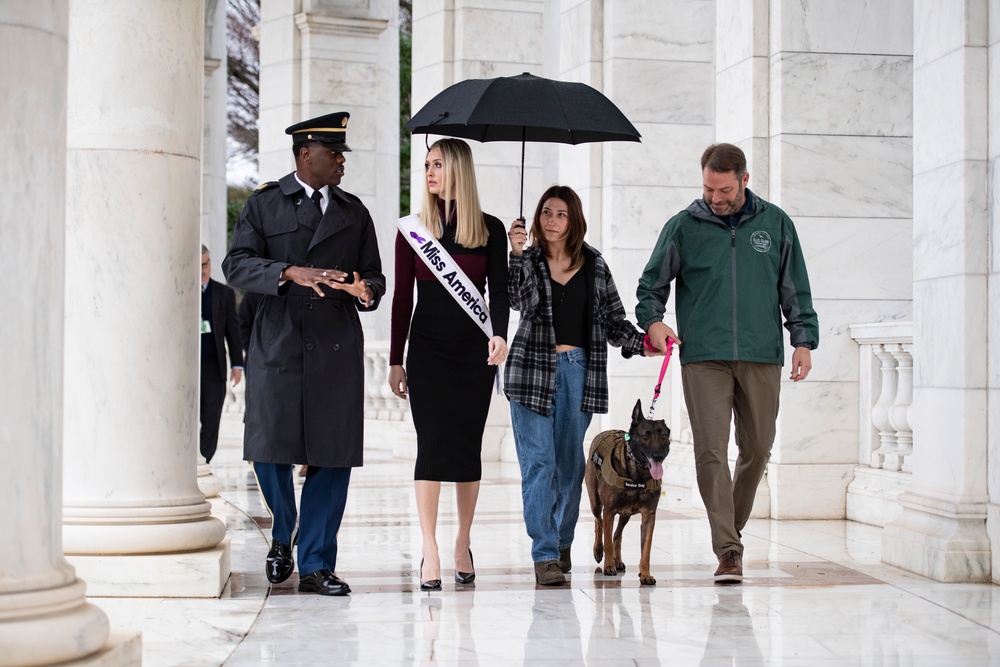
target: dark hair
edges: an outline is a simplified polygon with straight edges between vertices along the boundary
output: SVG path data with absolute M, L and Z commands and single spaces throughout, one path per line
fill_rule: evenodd
M 742 150 L 733 144 L 724 143 L 710 145 L 704 152 L 701 159 L 701 167 L 703 172 L 706 168 L 717 173 L 734 172 L 738 179 L 742 178 L 747 169 L 746 157 Z
M 578 268 L 583 262 L 583 245 L 587 229 L 587 225 L 583 212 L 581 200 L 571 187 L 559 185 L 554 185 L 547 189 L 540 198 L 533 219 L 530 233 L 533 245 L 538 246 L 545 256 L 549 256 L 548 243 L 541 228 L 540 218 L 543 206 L 548 199 L 556 198 L 567 203 L 568 225 L 566 232 L 566 250 L 571 259 L 570 269 Z

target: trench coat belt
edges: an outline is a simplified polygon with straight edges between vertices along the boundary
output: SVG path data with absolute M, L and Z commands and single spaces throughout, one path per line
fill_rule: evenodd
M 307 297 L 321 299 L 312 288 L 295 284 L 291 284 L 287 289 L 283 296 L 292 296 Z M 345 301 L 350 301 L 355 298 L 348 293 L 340 290 L 336 290 L 329 288 L 323 290 L 326 296 L 321 298 Z

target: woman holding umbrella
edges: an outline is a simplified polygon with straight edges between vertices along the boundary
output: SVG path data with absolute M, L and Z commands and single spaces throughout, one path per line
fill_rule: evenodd
M 644 354 L 643 335 L 628 321 L 609 269 L 601 254 L 583 241 L 587 228 L 579 196 L 568 186 L 552 186 L 541 196 L 530 229 L 531 247 L 524 249 L 529 236 L 520 220 L 513 223 L 508 234 L 511 244 L 508 290 L 512 308 L 521 312 L 520 324 L 511 345 L 505 376 L 505 392 L 508 396 L 522 483 L 523 515 L 531 543 L 536 581 L 543 585 L 561 585 L 571 568 L 570 550 L 579 513 L 585 464 L 582 444 L 593 414 L 608 412 L 607 344 L 621 347 L 624 358 Z
M 471 150 L 463 141 L 443 138 L 430 147 L 425 162 L 425 190 L 419 222 L 438 244 L 438 249 L 463 270 L 471 284 L 482 296 L 488 286 L 493 335 L 487 338 L 482 329 L 457 303 L 450 287 L 436 270 L 438 254 L 418 253 L 400 232 L 395 243 L 395 287 L 392 305 L 389 382 L 395 396 L 409 400 L 417 438 L 417 455 L 414 475 L 417 506 L 423 541 L 419 578 L 421 591 L 442 589 L 436 531 L 441 481 L 455 482 L 458 525 L 454 552 L 455 582 L 465 585 L 475 580 L 470 531 L 480 487 L 482 439 L 497 368 L 507 355 L 506 334 L 509 315 L 507 292 L 507 245 L 501 221 L 481 212 Z M 402 364 L 407 335 L 409 339 L 405 370 Z M 413 302 L 414 281 L 417 286 L 416 309 Z

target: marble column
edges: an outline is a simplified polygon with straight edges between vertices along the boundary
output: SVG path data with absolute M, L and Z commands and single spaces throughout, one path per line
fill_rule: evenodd
M 564 13 L 563 39 L 572 49 L 563 48 L 566 75 L 580 71 L 582 56 L 590 51 L 601 64 L 600 90 L 621 109 L 641 134 L 642 142 L 607 142 L 594 148 L 602 157 L 594 163 L 589 179 L 601 186 L 600 215 L 590 214 L 588 240 L 592 238 L 607 259 L 624 305 L 633 321 L 636 285 L 662 227 L 670 217 L 687 207 L 700 193 L 699 155 L 713 140 L 714 4 L 713 0 L 689 0 L 620 2 L 604 0 L 602 14 L 590 14 L 602 24 L 603 43 L 588 44 L 580 10 Z M 663 359 L 622 359 L 616 348 L 609 351 L 610 413 L 595 419 L 600 429 L 627 428 L 636 398 L 648 409 Z M 675 437 L 668 482 L 695 488 L 692 445 L 686 434 L 687 418 L 679 388 L 680 365 L 676 356 L 670 362 L 656 407 L 657 416 L 666 419 Z M 562 181 L 579 188 L 586 183 L 587 174 L 566 167 Z M 673 298 L 667 303 L 666 321 L 676 328 Z M 563 151 L 579 151 L 578 146 Z
M 469 4 L 447 0 L 440 3 L 413 3 L 412 113 L 445 88 L 462 80 L 512 76 L 526 72 L 546 77 L 542 63 L 548 32 L 543 32 L 544 2 L 526 3 L 516 0 L 498 0 L 494 2 Z M 521 174 L 521 145 L 516 142 L 469 143 L 475 162 L 482 209 L 506 222 L 518 217 Z M 517 461 L 509 424 L 509 408 L 505 396 L 494 396 L 488 417 L 483 446 L 483 460 Z M 542 156 L 547 147 L 540 144 L 527 144 L 524 165 L 524 208 L 526 217 L 530 217 L 538 198 L 549 183 L 542 180 Z M 433 143 L 440 136 L 417 134 L 411 138 L 411 211 L 419 211 L 424 191 L 423 170 L 427 142 Z M 517 323 L 516 314 L 510 323 L 509 336 L 513 335 Z M 387 269 L 391 290 L 395 281 Z
M 996 5 L 983 0 L 956 3 L 945 0 L 919 0 L 914 3 L 913 252 L 914 360 L 912 419 L 913 447 L 913 480 L 899 499 L 902 515 L 886 525 L 883 535 L 883 561 L 940 581 L 988 581 L 991 576 L 990 542 L 986 529 L 988 495 L 987 472 L 990 459 L 987 448 L 988 400 L 987 384 L 989 227 L 988 8 Z
M 227 228 L 227 185 L 226 178 L 227 156 L 227 61 L 226 38 L 226 0 L 205 0 L 204 114 L 204 139 L 202 157 L 202 192 L 201 241 L 209 250 L 212 261 L 211 278 L 226 284 L 221 265 L 228 249 Z M 200 490 L 209 498 L 217 497 L 221 489 L 221 482 L 212 474 L 210 464 L 197 452 L 197 479 Z
M 517 75 L 526 72 L 543 77 L 543 54 L 546 34 L 543 30 L 544 2 L 527 3 L 516 0 L 499 0 L 489 3 L 466 3 L 446 0 L 439 3 L 413 3 L 412 108 L 415 112 L 440 91 L 459 81 Z M 521 145 L 517 142 L 470 143 L 475 159 L 482 208 L 505 222 L 518 216 L 521 173 Z M 524 180 L 526 217 L 533 211 L 533 206 L 546 186 L 541 183 L 541 144 L 527 144 Z M 426 154 L 425 140 L 433 143 L 439 136 L 414 135 L 411 152 L 411 210 L 420 210 L 423 190 L 423 165 Z
M 229 575 L 229 547 L 224 524 L 210 515 L 211 507 L 196 484 L 200 223 L 202 120 L 204 89 L 204 4 L 199 0 L 185 2 L 74 0 L 70 4 L 67 163 L 68 204 L 66 246 L 66 344 L 64 425 L 65 453 L 63 542 L 71 563 L 90 582 L 90 593 L 103 596 L 217 596 Z
M 1000 452 L 1000 214 L 1000 117 L 1000 23 L 995 12 L 991 12 L 992 21 L 989 32 L 988 70 L 989 174 L 989 238 L 988 281 L 987 292 L 989 296 L 988 311 L 987 351 L 986 355 L 988 367 L 987 452 Z M 988 484 L 989 498 L 987 523 L 991 546 L 992 562 L 992 581 L 1000 584 L 1000 457 L 990 456 L 988 460 Z
M 0 111 L 0 139 L 5 147 L 0 172 L 10 195 L 0 198 L 0 260 L 6 268 L 0 281 L 10 310 L 0 323 L 0 405 L 3 411 L 0 447 L 5 464 L 0 469 L 0 503 L 4 508 L 3 532 L 9 536 L 0 546 L 0 665 L 46 665 L 75 660 L 74 664 L 140 664 L 141 642 L 138 633 L 110 633 L 107 615 L 85 599 L 85 583 L 63 556 L 61 535 L 61 488 L 51 480 L 59 478 L 62 469 L 63 345 L 66 174 L 65 151 L 68 10 L 65 3 L 53 0 L 31 3 L 15 0 L 0 0 L 0 62 L 19 63 L 0 72 L 3 91 L 18 104 L 5 104 Z M 25 202 L 32 201 L 30 220 L 23 215 Z
M 202 243 L 209 248 L 212 259 L 212 279 L 225 283 L 221 265 L 228 249 L 227 240 L 227 193 L 226 176 L 227 154 L 227 61 L 226 38 L 226 0 L 205 0 L 204 95 L 204 132 L 202 154 L 202 182 L 201 235 Z
M 716 9 L 716 140 L 739 144 L 748 155 L 749 189 L 782 208 L 794 220 L 805 257 L 820 325 L 820 347 L 812 354 L 813 370 L 805 382 L 791 384 L 784 369 L 777 435 L 766 477 L 773 519 L 844 518 L 846 510 L 846 491 L 858 459 L 858 357 L 856 344 L 848 334 L 849 324 L 910 318 L 912 263 L 910 248 L 911 219 L 911 59 L 910 3 L 906 0 L 805 3 L 794 0 L 719 0 Z M 793 356 L 786 337 L 785 362 Z
M 373 217 L 386 275 L 391 276 L 395 223 L 399 216 L 399 157 L 398 3 L 392 0 L 372 0 L 363 4 L 350 0 L 263 0 L 261 4 L 260 47 L 260 73 L 259 172 L 261 181 L 275 180 L 295 169 L 290 137 L 283 132 L 288 125 L 319 115 L 341 110 L 351 112 L 347 141 L 350 146 L 342 188 L 360 197 Z M 388 303 L 361 319 L 367 339 L 389 338 L 389 309 Z

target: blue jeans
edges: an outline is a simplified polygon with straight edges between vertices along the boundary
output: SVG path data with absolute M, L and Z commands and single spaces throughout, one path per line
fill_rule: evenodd
M 583 441 L 593 414 L 581 410 L 587 363 L 586 351 L 581 348 L 557 354 L 554 397 L 551 416 L 543 416 L 512 400 L 510 406 L 517 453 L 521 471 L 523 511 L 527 532 L 532 540 L 532 558 L 534 562 L 559 559 L 559 550 L 571 546 L 579 515 L 585 464 Z

